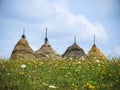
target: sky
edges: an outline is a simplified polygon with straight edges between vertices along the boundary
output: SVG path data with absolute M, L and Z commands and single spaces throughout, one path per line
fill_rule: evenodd
M 76 35 L 77 43 L 80 47 L 84 49 L 86 55 L 91 48 L 94 42 L 93 41 L 94 35 L 95 33 L 96 40 L 96 44 L 97 46 L 106 56 L 111 57 L 111 56 L 118 57 L 120 56 L 120 42 L 119 38 L 120 30 L 120 0 L 0 0 L 0 57 L 3 58 L 9 58 L 14 48 L 14 47 L 21 38 L 21 36 L 23 33 L 23 29 L 25 29 L 25 32 L 26 38 L 33 50 L 35 51 L 40 48 L 44 42 L 46 26 L 48 29 L 48 37 L 49 43 L 58 54 L 63 54 L 67 48 L 73 44 L 74 42 L 74 35 Z

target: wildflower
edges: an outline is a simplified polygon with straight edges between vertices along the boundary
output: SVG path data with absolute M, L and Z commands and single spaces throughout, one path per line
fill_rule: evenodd
M 39 65 L 43 65 L 44 63 L 45 62 L 40 62 Z
M 93 86 L 94 85 L 89 84 L 89 88 L 92 89 L 96 88 Z
M 78 90 L 76 87 L 74 90 Z
M 74 82 L 72 85 L 73 86 L 75 86 Z
M 98 66 L 101 66 L 99 63 Z
M 26 68 L 26 66 L 27 65 L 23 64 L 22 63 L 21 68 Z
M 43 82 L 42 85 L 45 86 L 47 84 Z
M 50 85 L 49 88 L 58 88 L 56 86 Z
M 77 62 L 76 64 L 81 64 L 81 62 Z
M 98 63 L 101 61 L 98 60 L 94 60 Z
M 10 74 L 11 73 L 7 73 L 8 77 Z
M 113 74 L 109 74 L 110 78 L 112 75 Z
M 67 77 L 66 73 L 65 76 L 66 77 Z

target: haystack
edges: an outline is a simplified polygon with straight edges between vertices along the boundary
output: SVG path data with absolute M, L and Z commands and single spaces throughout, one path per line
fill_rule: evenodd
M 51 58 L 56 59 L 60 58 L 60 57 L 51 46 L 50 44 L 44 44 L 39 48 L 41 49 L 39 49 L 35 52 L 39 59 L 40 58 Z
M 94 43 L 92 47 L 89 52 L 88 51 L 87 58 L 94 60 L 93 59 L 97 60 L 101 60 L 106 61 L 107 59 L 107 58 L 102 52 L 99 48 L 98 49 L 95 43 L 95 34 L 94 36 Z
M 72 59 L 80 59 L 80 58 L 85 56 L 85 52 L 84 51 L 81 47 L 76 44 L 76 38 L 75 36 L 75 40 L 73 45 L 67 48 L 67 49 L 63 55 L 62 56 L 63 58 Z
M 34 51 L 32 49 L 29 45 L 29 44 L 25 38 L 25 36 L 23 33 L 22 37 L 15 46 L 10 58 L 12 60 L 31 60 L 36 58 Z
M 88 58 L 101 60 L 107 60 L 107 57 L 103 54 L 99 48 L 96 48 L 98 47 L 94 44 L 90 50 L 87 55 Z
M 61 56 L 56 53 L 56 52 L 51 46 L 48 42 L 47 33 L 47 27 L 46 29 L 45 40 L 44 44 L 34 53 L 36 54 L 38 58 L 46 58 L 59 59 L 60 57 Z

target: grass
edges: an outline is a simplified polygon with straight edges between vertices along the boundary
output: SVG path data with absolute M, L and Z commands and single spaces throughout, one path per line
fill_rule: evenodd
M 120 90 L 120 61 L 119 59 L 103 62 L 105 61 L 100 62 L 99 60 L 58 60 L 51 60 L 47 59 L 45 60 L 15 60 L 17 61 L 11 60 L 0 60 L 0 90 Z

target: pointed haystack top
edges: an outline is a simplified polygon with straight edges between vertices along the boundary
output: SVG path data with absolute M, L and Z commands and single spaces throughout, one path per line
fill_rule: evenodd
M 76 34 L 74 37 L 74 44 L 76 44 Z
M 98 49 L 95 43 L 95 34 L 94 36 L 94 43 L 92 47 L 88 53 L 88 55 L 87 53 L 88 58 L 95 58 L 101 60 L 107 60 L 107 57 L 103 54 L 99 48 Z
M 83 49 L 79 47 L 76 43 L 76 35 L 74 38 L 74 44 L 72 46 L 68 47 L 64 54 L 61 56 L 64 58 L 68 58 L 68 59 L 72 58 L 77 59 L 82 58 L 80 57 L 85 56 L 85 53 Z
M 47 32 L 47 26 L 46 28 L 45 39 L 45 43 L 43 44 L 48 44 Z
M 22 34 L 21 38 L 26 39 L 25 33 L 25 29 L 23 29 L 23 36 Z
M 60 58 L 60 57 L 51 46 L 52 45 L 48 44 L 47 32 L 47 28 L 46 28 L 45 41 L 43 45 L 35 52 L 38 58 L 47 58 L 45 57 L 50 58 L 56 58 L 56 59 Z
M 15 46 L 10 58 L 10 59 L 15 60 L 31 60 L 36 58 L 36 57 L 33 50 L 32 49 L 29 45 L 29 44 L 25 38 L 25 36 L 23 33 L 22 37 Z
M 94 35 L 94 46 L 95 44 L 95 33 Z

